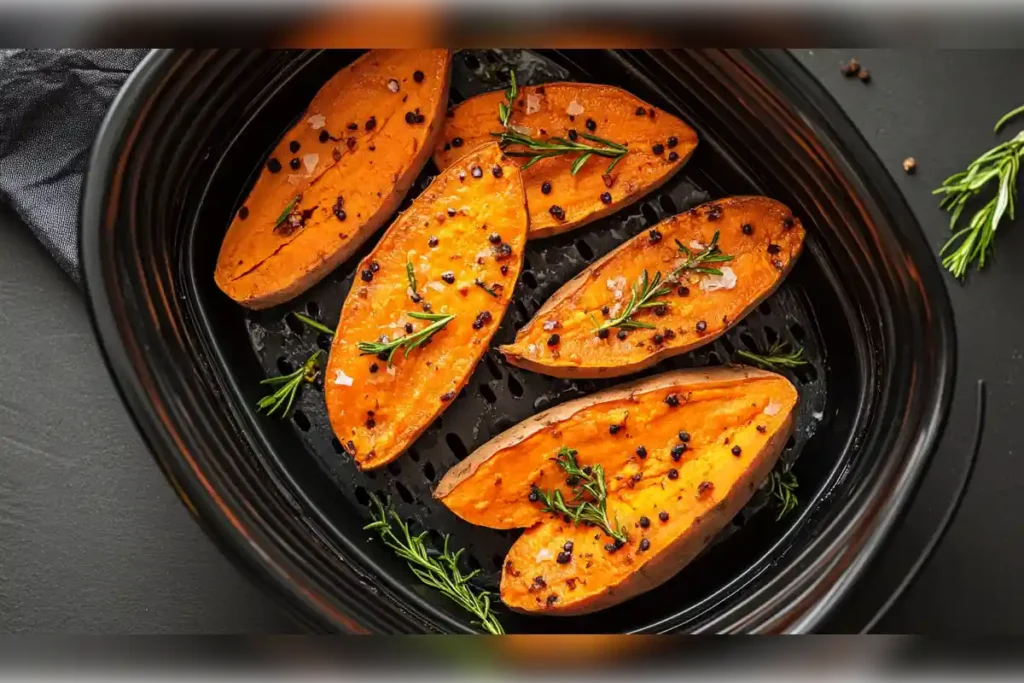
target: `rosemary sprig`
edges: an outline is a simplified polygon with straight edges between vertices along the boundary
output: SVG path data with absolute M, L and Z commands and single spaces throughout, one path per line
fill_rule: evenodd
M 932 193 L 942 196 L 940 207 L 951 213 L 950 228 L 954 233 L 940 250 L 942 265 L 961 281 L 972 264 L 976 263 L 979 270 L 985 267 L 986 259 L 992 247 L 995 232 L 1004 216 L 1014 219 L 1017 188 L 1017 180 L 1021 159 L 1024 155 L 1024 130 L 1011 139 L 994 147 L 969 164 L 965 170 L 949 177 Z M 958 229 L 957 223 L 967 204 L 978 196 L 992 180 L 998 183 L 996 195 L 976 212 L 965 227 Z M 996 133 L 1009 120 L 1023 111 L 1022 107 L 1007 113 L 995 126 Z
M 719 231 L 716 231 L 710 243 L 701 251 L 695 252 L 676 239 L 676 243 L 679 250 L 685 256 L 687 260 L 673 271 L 668 279 L 675 281 L 683 271 L 721 276 L 723 271 L 713 267 L 709 267 L 705 264 L 729 262 L 733 260 L 733 256 L 722 253 L 718 245 Z
M 506 632 L 491 609 L 490 592 L 472 587 L 469 583 L 479 572 L 479 568 L 463 576 L 458 564 L 463 549 L 453 553 L 448 549 L 449 537 L 445 534 L 443 550 L 439 553 L 434 549 L 428 547 L 424 541 L 427 531 L 415 536 L 410 533 L 408 526 L 388 503 L 387 508 L 375 495 L 370 494 L 375 508 L 375 521 L 365 526 L 365 530 L 376 531 L 384 544 L 393 550 L 397 556 L 406 561 L 413 574 L 424 584 L 439 591 L 463 609 L 475 616 L 479 625 L 490 634 L 501 635 Z
M 299 201 L 300 197 L 296 196 L 286 207 L 275 223 L 274 227 L 275 231 L 287 218 Z
M 632 285 L 630 302 L 619 316 L 608 320 L 598 327 L 598 330 L 614 328 L 638 328 L 655 329 L 654 325 L 635 320 L 633 316 L 640 310 L 669 304 L 667 302 L 657 301 L 657 299 L 670 293 L 671 289 L 668 285 L 662 285 L 661 275 L 660 271 L 655 273 L 653 279 L 649 279 L 648 271 L 644 270 L 639 280 Z
M 383 355 L 382 359 L 386 359 L 389 367 L 391 367 L 394 354 L 402 347 L 407 358 L 410 351 L 423 345 L 437 332 L 444 328 L 449 322 L 455 318 L 455 314 L 439 314 L 412 312 L 407 314 L 412 318 L 433 321 L 431 324 L 416 332 L 400 337 L 388 342 L 358 342 L 357 347 L 362 355 L 374 354 Z
M 322 324 L 300 313 L 292 313 L 302 323 L 316 330 L 332 336 L 334 335 L 334 331 Z
M 576 458 L 578 451 L 562 446 L 554 461 L 568 474 L 567 483 L 573 488 L 574 498 L 569 501 L 565 500 L 560 490 L 547 491 L 534 486 L 532 492 L 537 494 L 536 498 L 543 503 L 542 512 L 552 512 L 568 515 L 577 526 L 580 522 L 588 522 L 597 526 L 616 541 L 623 544 L 628 541 L 626 526 L 613 527 L 607 515 L 607 493 L 604 470 L 602 464 L 581 468 Z M 590 500 L 584 499 L 585 495 L 589 496 Z
M 500 295 L 485 283 L 479 279 L 475 279 L 474 284 L 484 290 L 488 294 L 498 299 Z
M 772 344 L 765 355 L 744 350 L 738 350 L 736 355 L 768 369 L 778 369 L 782 367 L 795 367 L 806 365 L 808 361 L 803 358 L 803 348 L 799 347 L 792 351 L 788 351 L 789 345 L 785 342 L 777 342 Z
M 610 174 L 614 168 L 628 152 L 627 146 L 582 132 L 578 136 L 601 146 L 594 146 L 554 136 L 541 140 L 511 130 L 509 126 L 514 101 L 518 94 L 518 88 L 514 71 L 512 70 L 510 87 L 505 91 L 505 101 L 499 103 L 499 120 L 503 128 L 502 132 L 492 132 L 491 135 L 498 138 L 499 146 L 504 150 L 510 146 L 521 146 L 531 151 L 506 151 L 507 156 L 530 158 L 520 169 L 525 170 L 542 159 L 579 152 L 581 153 L 572 164 L 570 170 L 572 175 L 576 175 L 593 155 L 612 159 L 605 173 Z
M 769 494 L 776 498 L 779 511 L 775 521 L 780 520 L 797 507 L 799 500 L 794 492 L 798 487 L 798 480 L 791 471 L 785 473 L 774 470 L 769 477 Z
M 413 265 L 411 261 L 407 260 L 406 267 L 406 271 L 409 287 L 413 294 L 417 294 L 417 281 Z
M 290 374 L 267 378 L 261 381 L 261 384 L 269 385 L 276 388 L 273 392 L 263 397 L 257 404 L 257 410 L 262 411 L 266 410 L 266 415 L 271 416 L 279 409 L 283 407 L 281 417 L 287 416 L 300 387 L 305 383 L 311 383 L 315 381 L 319 371 L 317 363 L 322 351 L 318 349 L 306 360 L 300 368 Z

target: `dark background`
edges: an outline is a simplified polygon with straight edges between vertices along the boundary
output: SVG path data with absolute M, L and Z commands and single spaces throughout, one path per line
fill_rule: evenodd
M 0 632 L 121 633 L 267 633 L 296 631 L 294 623 L 241 576 L 199 530 L 160 473 L 123 408 L 94 341 L 81 293 L 11 212 L 0 207 L 0 584 Z M 959 352 L 958 387 L 965 392 L 980 377 L 988 383 L 988 417 L 975 476 L 957 519 L 924 573 L 881 623 L 880 631 L 926 633 L 1024 633 L 1024 595 L 1016 582 L 1024 573 L 1024 497 L 1019 492 L 1024 473 L 1015 427 L 1024 347 L 1024 295 L 1016 271 L 1024 256 L 1024 229 L 1004 223 L 997 238 L 997 258 L 983 274 L 972 276 L 966 287 L 946 278 L 957 319 Z M 1002 114 L 1024 102 L 1024 51 L 907 52 L 884 50 L 803 50 L 794 52 L 836 98 L 896 179 L 937 253 L 948 234 L 947 219 L 930 193 L 943 179 L 1024 126 L 1024 117 L 1000 137 L 990 128 Z M 838 66 L 852 55 L 873 73 L 869 85 L 841 76 Z M 901 161 L 911 155 L 918 161 L 917 174 L 905 175 Z M 933 473 L 953 480 L 956 471 Z

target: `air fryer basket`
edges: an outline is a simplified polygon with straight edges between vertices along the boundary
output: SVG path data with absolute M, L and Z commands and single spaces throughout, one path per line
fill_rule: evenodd
M 320 385 L 304 389 L 289 420 L 263 417 L 253 411 L 265 376 L 288 372 L 330 338 L 304 327 L 288 313 L 299 310 L 333 327 L 352 281 L 353 266 L 375 240 L 306 295 L 276 309 L 249 313 L 230 302 L 213 286 L 212 271 L 221 238 L 268 152 L 323 82 L 355 55 L 346 51 L 312 52 L 159 54 L 141 70 L 150 89 L 110 164 L 116 188 L 94 207 L 98 227 L 96 260 L 105 263 L 102 289 L 115 300 L 110 322 L 119 331 L 138 382 L 125 393 L 156 410 L 134 409 L 169 475 L 217 539 L 237 555 L 241 539 L 260 552 L 242 550 L 242 561 L 316 627 L 379 631 L 474 630 L 468 619 L 441 597 L 421 588 L 405 568 L 365 532 L 370 493 L 389 497 L 401 515 L 435 539 L 447 533 L 483 586 L 496 591 L 503 557 L 517 533 L 472 527 L 431 500 L 431 490 L 444 472 L 489 438 L 540 410 L 618 382 L 550 378 L 508 366 L 494 350 L 486 354 L 463 392 L 401 459 L 376 472 L 359 472 L 332 435 Z M 493 345 L 509 341 L 553 291 L 595 259 L 668 215 L 729 194 L 764 194 L 788 203 L 809 229 L 806 251 L 780 290 L 714 344 L 641 373 L 730 362 L 737 349 L 762 350 L 779 339 L 802 347 L 810 364 L 788 374 L 801 393 L 796 430 L 781 459 L 799 478 L 799 509 L 779 522 L 765 492 L 761 491 L 705 552 L 666 585 L 612 609 L 580 618 L 525 617 L 502 610 L 500 618 L 509 632 L 633 632 L 809 629 L 877 547 L 920 475 L 948 402 L 953 341 L 948 306 L 933 264 L 914 253 L 920 238 L 904 207 L 879 204 L 871 179 L 844 165 L 843 150 L 829 149 L 769 84 L 782 56 L 716 52 L 494 51 L 458 52 L 451 88 L 453 101 L 505 85 L 510 66 L 524 83 L 574 80 L 612 83 L 685 118 L 700 134 L 699 150 L 677 178 L 643 201 L 582 229 L 528 244 L 523 275 Z M 437 171 L 428 164 L 406 202 L 406 207 Z

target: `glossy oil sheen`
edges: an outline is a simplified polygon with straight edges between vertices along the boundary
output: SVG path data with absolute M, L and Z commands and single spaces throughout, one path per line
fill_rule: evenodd
M 420 590 L 403 565 L 364 533 L 367 490 L 391 491 L 403 514 L 437 531 L 450 531 L 483 566 L 513 542 L 490 531 L 457 526 L 421 501 L 430 494 L 427 461 L 435 475 L 507 425 L 494 415 L 500 409 L 515 419 L 607 384 L 556 380 L 544 385 L 487 357 L 469 383 L 480 393 L 464 395 L 392 470 L 359 480 L 333 451 L 318 392 L 308 389 L 292 422 L 268 420 L 253 413 L 261 378 L 313 348 L 316 337 L 286 328 L 285 312 L 312 304 L 332 324 L 352 277 L 351 262 L 293 305 L 248 315 L 217 292 L 211 277 L 219 241 L 265 156 L 323 82 L 357 53 L 159 52 L 143 63 L 111 110 L 94 152 L 83 200 L 82 261 L 96 329 L 125 399 L 169 478 L 209 533 L 258 582 L 315 629 L 384 632 L 475 630 L 445 599 Z M 769 510 L 746 509 L 735 527 L 680 575 L 657 590 L 598 615 L 560 620 L 502 616 L 509 631 L 804 631 L 819 625 L 863 571 L 901 513 L 933 450 L 949 400 L 954 340 L 949 307 L 926 242 L 878 161 L 789 56 L 774 53 L 586 51 L 542 54 L 558 79 L 602 80 L 675 113 L 698 131 L 701 147 L 667 193 L 572 234 L 537 243 L 495 342 L 505 342 L 568 275 L 669 213 L 727 194 L 765 194 L 789 205 L 809 230 L 805 253 L 784 286 L 729 336 L 668 366 L 722 362 L 747 338 L 761 346 L 772 336 L 803 344 L 813 362 L 807 377 L 795 377 L 802 395 L 795 441 L 783 456 L 801 479 L 801 512 L 778 525 Z M 484 91 L 501 85 L 457 62 L 454 73 Z M 497 380 L 506 387 L 491 404 L 481 387 Z M 484 585 L 496 576 L 488 565 Z

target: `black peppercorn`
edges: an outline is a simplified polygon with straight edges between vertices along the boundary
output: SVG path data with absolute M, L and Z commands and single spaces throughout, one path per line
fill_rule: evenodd
M 540 498 L 539 493 L 534 487 L 528 496 L 529 502 L 537 502 Z
M 685 431 L 681 431 L 678 433 L 678 437 L 681 442 L 685 443 L 689 442 L 691 437 L 689 433 Z
M 512 249 L 510 245 L 506 243 L 501 243 L 499 246 L 491 248 L 497 260 L 504 260 L 508 258 L 512 255 Z
M 621 340 L 625 340 L 628 336 L 628 332 L 624 329 L 620 329 L 617 333 L 617 339 Z
M 372 281 L 373 277 L 372 270 L 366 269 L 361 272 L 361 276 L 362 280 L 367 282 Z
M 701 320 L 696 323 L 696 330 L 698 333 L 702 333 L 706 331 L 707 327 L 706 321 Z
M 448 143 L 446 142 L 443 147 L 443 149 L 445 152 L 450 151 L 451 147 L 450 143 Z
M 636 448 L 636 454 L 639 458 L 643 459 L 647 457 L 647 451 L 645 446 L 641 445 Z
M 249 214 L 249 210 L 246 206 L 242 206 L 238 212 L 238 218 L 241 220 L 246 220 Z
M 369 429 L 373 429 L 376 425 L 376 421 L 372 418 L 368 418 L 365 423 L 366 428 Z
M 674 339 L 676 335 L 676 333 L 670 328 L 665 328 L 664 333 L 665 338 L 669 340 Z
M 488 240 L 493 244 L 497 244 L 501 242 L 501 236 L 497 233 L 492 233 L 488 236 Z
M 657 143 L 652 146 L 652 152 L 656 155 L 661 155 L 664 151 L 664 147 L 661 143 Z
M 670 152 L 667 158 L 668 162 L 674 162 L 678 160 L 679 156 L 676 152 L 672 151 L 674 152 Z
M 410 294 L 410 298 L 413 303 L 418 303 L 422 301 L 422 297 L 418 294 L 414 292 Z
M 354 122 L 351 122 L 347 124 L 347 129 L 351 131 L 354 131 L 358 129 L 358 124 Z
M 375 273 L 379 272 L 380 268 L 379 263 L 375 261 L 374 261 L 370 263 L 370 270 L 374 273 Z
M 655 333 L 652 338 L 655 345 L 661 345 L 665 339 L 661 333 Z
M 405 113 L 404 119 L 407 124 L 414 124 L 416 121 L 416 115 L 410 111 Z
M 272 173 L 278 173 L 282 169 L 280 162 L 275 158 L 271 158 L 267 164 L 267 169 Z
M 571 554 L 567 552 L 560 552 L 557 557 L 557 562 L 560 564 L 568 564 L 571 560 Z
M 688 286 L 680 285 L 677 289 L 677 294 L 684 297 L 689 295 L 690 292 Z
M 620 430 L 622 426 L 623 425 L 617 424 L 613 424 L 609 426 L 609 432 L 612 436 L 613 435 L 617 434 Z
M 565 216 L 564 210 L 560 206 L 556 205 L 552 205 L 549 209 L 549 213 L 554 217 L 559 220 L 564 220 Z
M 376 363 L 372 363 L 369 368 L 370 373 L 375 373 L 378 371 L 379 367 Z
M 742 448 L 738 445 L 734 445 L 731 451 L 734 456 L 740 456 L 742 452 Z
M 597 334 L 598 338 L 603 339 L 607 339 L 609 335 L 609 331 L 607 328 L 603 328 L 598 330 Z
M 556 333 L 557 334 L 551 334 L 547 341 L 547 346 L 555 346 L 559 344 L 560 340 L 560 336 Z
M 676 136 L 670 136 L 667 140 L 667 147 L 670 149 L 676 147 L 678 143 L 678 140 Z
M 610 553 L 614 553 L 619 548 L 613 543 L 609 543 L 604 546 L 605 550 Z
M 330 138 L 330 133 L 325 129 L 320 131 L 319 138 L 319 142 L 323 143 L 327 142 Z
M 578 139 L 578 135 L 576 130 L 574 129 L 569 129 L 568 134 L 568 136 L 571 141 L 575 141 Z
M 640 541 L 639 546 L 639 551 L 643 552 L 647 551 L 650 547 L 650 541 L 645 538 Z
M 453 284 L 455 281 L 455 276 L 453 272 L 448 271 L 442 274 L 441 277 L 443 281 L 449 284 Z
M 646 115 L 646 111 L 644 107 L 637 107 L 635 111 L 635 115 L 638 116 L 642 116 Z
M 659 231 L 655 229 L 651 229 L 649 232 L 649 239 L 651 244 L 655 244 L 661 241 L 663 235 Z
M 764 425 L 758 425 L 756 428 L 759 433 L 765 433 L 766 431 L 766 426 Z
M 383 361 L 387 361 L 388 359 L 388 352 L 381 351 L 383 352 L 378 353 L 376 357 L 379 360 Z
M 641 516 L 638 521 L 638 523 L 641 528 L 645 528 L 649 527 L 650 523 L 649 518 L 645 516 Z
M 455 209 L 453 208 L 448 208 L 447 211 L 447 215 L 450 217 L 454 217 L 457 213 Z
M 572 552 L 573 550 L 574 545 L 573 541 L 570 540 L 565 542 L 563 546 L 563 550 L 567 552 Z
M 428 313 L 432 312 L 432 306 L 429 302 L 425 302 L 422 306 L 423 311 Z M 426 343 L 425 344 L 430 342 L 429 338 Z
M 712 221 L 718 220 L 721 216 L 721 208 L 717 205 L 711 207 L 708 211 L 706 215 L 707 220 Z
M 666 511 L 661 511 L 659 514 L 659 520 L 663 522 L 667 522 L 669 518 L 669 513 Z
M 365 130 L 369 131 L 373 130 L 376 126 L 376 120 L 374 116 L 372 116 L 365 122 Z
M 473 324 L 473 328 L 479 330 L 486 324 L 492 320 L 492 316 L 490 312 L 486 311 L 482 311 L 475 319 Z
M 698 495 L 702 496 L 714 488 L 713 484 L 708 481 L 702 481 L 698 486 L 697 491 Z
M 295 157 L 290 160 L 289 165 L 291 169 L 296 170 L 300 168 L 301 163 L 299 158 Z
M 412 323 L 407 322 L 404 327 L 405 330 L 407 334 L 411 334 L 414 330 Z
M 744 223 L 741 227 L 743 234 L 748 236 L 753 234 L 753 227 L 748 223 Z
M 500 269 L 501 274 L 503 275 L 507 275 L 509 269 L 507 264 L 503 264 Z
M 602 314 L 607 318 L 610 314 L 610 310 L 608 306 L 603 306 L 601 310 Z
M 595 131 L 597 126 L 595 121 L 589 117 L 585 123 L 587 129 L 592 132 Z
M 668 471 L 668 477 L 670 480 L 674 480 L 678 478 L 678 471 L 674 468 L 673 468 Z
M 459 137 L 456 137 L 451 140 L 451 143 L 452 147 L 457 148 L 461 147 L 464 143 L 463 139 Z
M 413 78 L 416 83 L 421 83 L 424 79 L 424 74 L 421 70 L 416 70 L 413 74 Z
M 542 193 L 546 195 L 550 193 L 552 189 L 551 182 L 546 181 L 542 184 L 541 189 Z
M 676 407 L 680 404 L 679 397 L 675 394 L 669 394 L 665 399 L 665 403 L 671 407 Z
M 572 519 L 568 514 L 564 514 L 562 518 L 564 523 L 569 524 L 572 520 Z
M 667 306 L 663 305 L 659 305 L 654 308 L 654 312 L 658 317 L 662 317 L 667 314 Z
M 776 244 L 769 244 L 767 248 L 767 252 L 771 255 L 776 255 L 781 251 L 781 247 Z
M 301 146 L 299 142 L 294 140 L 289 143 L 289 150 L 293 153 L 297 153 Z
M 686 449 L 686 445 L 675 445 L 671 450 L 671 456 L 674 461 L 679 461 L 684 453 Z
M 501 167 L 497 165 L 492 167 L 492 175 L 496 178 L 501 178 L 503 174 L 503 171 Z
M 605 192 L 600 195 L 600 199 L 603 203 L 607 205 L 612 202 L 612 197 L 609 192 Z

